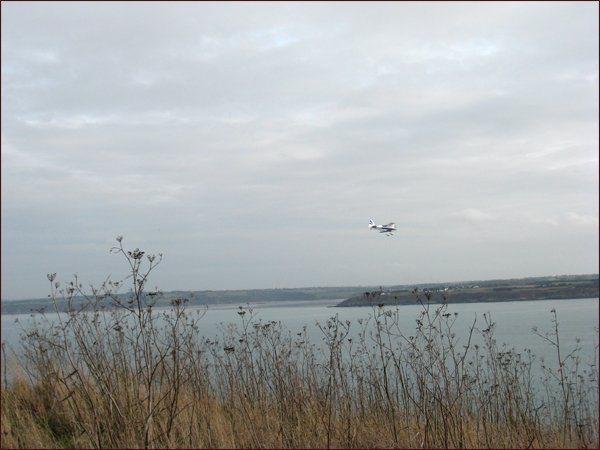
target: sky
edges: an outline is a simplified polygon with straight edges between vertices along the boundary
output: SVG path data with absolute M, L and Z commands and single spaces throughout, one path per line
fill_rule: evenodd
M 109 252 L 121 235 L 125 249 L 164 255 L 147 284 L 167 291 L 394 285 L 598 273 L 599 253 L 599 2 L 240 2 L 1 2 L 1 295 L 4 300 L 46 297 L 51 291 L 47 273 L 54 273 L 63 285 L 76 275 L 84 287 L 126 277 L 129 269 L 123 255 Z M 391 237 L 367 228 L 370 218 L 380 225 L 395 221 L 397 232 Z

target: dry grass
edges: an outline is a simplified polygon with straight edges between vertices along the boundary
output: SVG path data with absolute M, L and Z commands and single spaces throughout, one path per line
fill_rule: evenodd
M 288 409 L 283 418 L 277 398 L 267 397 L 262 404 L 236 394 L 225 400 L 215 397 L 200 397 L 191 389 L 185 389 L 180 399 L 185 408 L 178 414 L 169 432 L 169 414 L 155 416 L 153 427 L 155 438 L 150 441 L 149 447 L 164 448 L 327 448 L 412 448 L 443 447 L 445 430 L 432 428 L 428 431 L 435 436 L 427 437 L 427 424 L 398 412 L 394 418 L 398 429 L 395 437 L 388 422 L 389 416 L 376 405 L 370 405 L 361 412 L 353 411 L 345 413 L 338 410 L 329 422 L 329 406 L 308 398 L 298 399 L 298 407 Z M 126 423 L 115 419 L 115 415 L 96 402 L 94 410 L 87 408 L 75 419 L 69 406 L 59 398 L 63 395 L 58 385 L 47 385 L 44 390 L 32 386 L 27 382 L 20 380 L 2 392 L 2 448 L 139 448 L 144 442 L 139 418 L 131 417 Z M 595 440 L 585 441 L 574 436 L 564 442 L 559 427 L 539 427 L 501 423 L 487 423 L 476 416 L 463 418 L 461 442 L 447 441 L 448 448 L 597 448 Z M 69 398 L 73 403 L 87 404 L 87 400 L 78 393 Z M 455 423 L 450 423 L 449 433 L 456 432 Z M 241 386 L 232 386 L 240 393 Z
M 424 307 L 410 336 L 399 327 L 400 309 L 374 306 L 370 315 L 359 323 L 359 339 L 349 339 L 350 324 L 333 317 L 320 326 L 325 344 L 312 344 L 305 333 L 293 337 L 280 323 L 256 321 L 252 309 L 239 309 L 239 325 L 226 325 L 218 342 L 200 337 L 201 317 L 187 313 L 185 300 L 175 299 L 170 313 L 156 314 L 151 303 L 161 294 L 149 295 L 143 289 L 148 274 L 158 262 L 152 256 L 148 271 L 141 272 L 141 252 L 126 252 L 117 247 L 131 265 L 133 285 L 128 303 L 116 296 L 119 285 L 108 282 L 89 296 L 85 308 L 74 308 L 73 295 L 83 293 L 75 280 L 63 293 L 71 306 L 56 326 L 49 323 L 44 314 L 24 330 L 19 352 L 3 347 L 3 369 L 9 373 L 2 388 L 2 448 L 598 448 L 598 375 L 595 361 L 585 366 L 575 352 L 562 356 L 555 310 L 551 314 L 556 333 L 540 336 L 557 348 L 555 368 L 546 360 L 542 366 L 544 377 L 541 392 L 533 382 L 532 368 L 537 362 L 532 354 L 498 347 L 493 337 L 495 325 L 488 316 L 481 330 L 472 325 L 468 336 L 461 336 L 461 346 L 452 330 L 456 316 L 447 312 L 447 305 L 430 306 L 428 294 L 414 294 Z M 106 298 L 118 304 L 119 308 L 105 309 Z M 59 283 L 52 284 L 52 296 L 55 300 Z M 474 334 L 482 338 L 484 344 L 474 345 Z M 376 306 L 378 293 L 367 293 Z

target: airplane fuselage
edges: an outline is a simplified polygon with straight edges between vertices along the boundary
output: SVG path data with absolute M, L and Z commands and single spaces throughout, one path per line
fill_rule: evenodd
M 386 233 L 389 237 L 389 235 L 393 235 L 393 232 L 396 231 L 395 223 L 392 222 L 385 225 L 377 225 L 371 220 L 369 224 L 369 228 L 378 230 L 381 233 Z

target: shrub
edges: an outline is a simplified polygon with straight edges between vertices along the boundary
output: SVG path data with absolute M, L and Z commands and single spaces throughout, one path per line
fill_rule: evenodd
M 252 307 L 238 309 L 238 323 L 222 324 L 220 337 L 210 341 L 199 334 L 203 312 L 189 313 L 186 298 L 173 299 L 170 311 L 157 312 L 154 307 L 163 292 L 145 290 L 149 275 L 162 258 L 123 249 L 121 237 L 112 251 L 122 255 L 129 265 L 131 286 L 125 297 L 118 292 L 125 283 L 107 280 L 87 295 L 76 278 L 62 290 L 53 273 L 48 275 L 54 308 L 59 322 L 53 324 L 45 313 L 22 329 L 22 345 L 18 353 L 2 346 L 5 377 L 2 399 L 2 447 L 185 448 L 196 447 L 309 448 L 340 447 L 355 448 L 576 447 L 598 448 L 598 375 L 595 361 L 585 368 L 575 352 L 562 355 L 556 311 L 552 311 L 554 333 L 540 336 L 557 348 L 558 371 L 542 360 L 544 392 L 537 392 L 531 375 L 536 356 L 497 345 L 493 336 L 496 325 L 486 314 L 482 330 L 473 322 L 462 346 L 452 329 L 458 315 L 448 312 L 448 304 L 431 305 L 429 292 L 413 291 L 422 308 L 413 334 L 400 328 L 400 306 L 389 308 L 378 302 L 381 291 L 364 294 L 373 304 L 371 315 L 358 321 L 358 339 L 350 337 L 351 323 L 334 316 L 318 326 L 325 344 L 311 343 L 306 329 L 294 336 L 279 322 L 257 320 Z M 59 311 L 59 294 L 67 308 Z M 8 385 L 6 369 L 11 369 L 12 382 Z

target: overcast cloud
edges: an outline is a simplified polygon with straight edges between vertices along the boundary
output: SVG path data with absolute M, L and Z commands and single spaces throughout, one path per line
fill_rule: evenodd
M 599 224 L 598 197 L 599 150 L 598 2 L 288 3 L 1 2 L 2 12 L 2 299 L 45 297 L 50 292 L 46 273 L 55 272 L 63 283 L 77 273 L 81 282 L 98 284 L 110 274 L 116 280 L 126 275 L 126 261 L 109 251 L 121 234 L 126 249 L 165 254 L 150 283 L 166 291 L 357 285 L 387 285 L 586 273 L 598 273 Z M 394 221 L 399 231 L 391 238 L 368 229 L 369 218 L 380 224 Z

